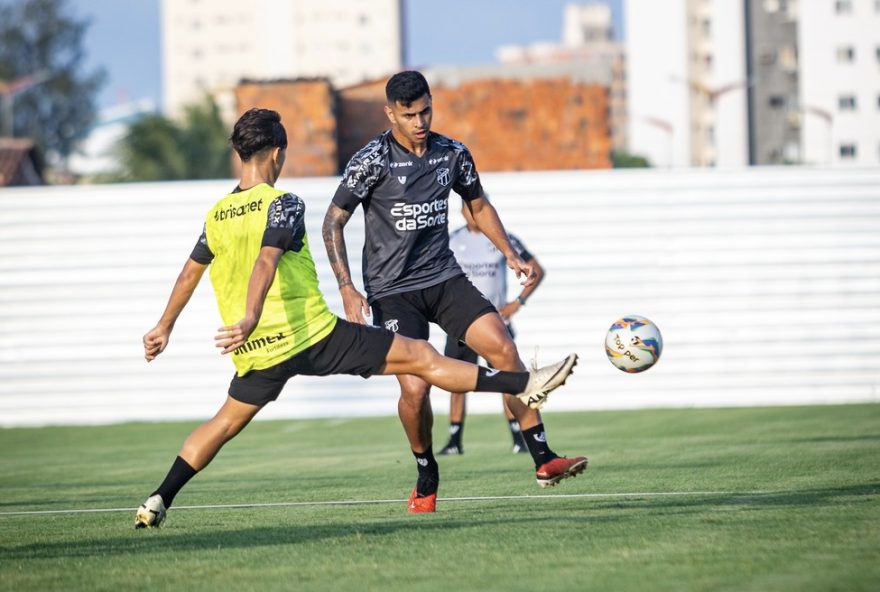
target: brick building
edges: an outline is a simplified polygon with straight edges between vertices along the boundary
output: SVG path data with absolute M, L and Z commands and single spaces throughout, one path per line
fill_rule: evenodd
M 432 129 L 465 143 L 471 150 L 481 171 L 524 171 L 611 168 L 611 142 L 608 114 L 608 86 L 567 76 L 474 77 L 474 73 L 462 79 L 451 79 L 439 73 L 426 72 L 432 91 L 435 109 Z M 375 135 L 388 128 L 389 123 L 383 111 L 385 79 L 335 90 L 325 80 L 306 80 L 242 83 L 236 90 L 239 113 L 257 105 L 280 111 L 289 135 L 288 159 L 282 174 L 286 176 L 318 176 L 338 174 L 353 153 Z
M 244 81 L 236 87 L 235 92 L 238 113 L 243 113 L 253 107 L 272 109 L 280 113 L 288 135 L 287 158 L 281 176 L 301 177 L 310 176 L 331 176 L 338 173 L 337 138 L 336 93 L 327 79 L 305 79 L 262 82 Z M 238 174 L 239 158 L 233 157 L 234 174 Z
M 608 123 L 608 104 L 606 88 L 593 84 L 580 84 L 567 79 L 491 79 L 464 82 L 456 87 L 432 85 L 432 93 L 435 110 L 433 129 L 464 142 L 472 151 L 479 169 L 485 171 L 523 171 L 610 168 L 611 141 Z

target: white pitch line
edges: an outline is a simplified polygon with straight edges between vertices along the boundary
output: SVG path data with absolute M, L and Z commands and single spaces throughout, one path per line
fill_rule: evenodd
M 510 500 L 516 501 L 529 500 L 627 498 L 687 496 L 735 496 L 740 497 L 772 494 L 781 492 L 760 491 L 742 492 L 718 491 L 695 491 L 693 492 L 646 492 L 612 493 L 555 494 L 547 495 L 493 496 L 478 496 L 443 498 L 438 498 L 438 502 L 481 501 Z M 400 504 L 406 503 L 407 499 L 387 499 L 383 500 L 348 500 L 258 503 L 174 506 L 173 510 L 224 509 L 235 509 L 349 505 Z M 46 515 L 92 513 L 129 512 L 136 511 L 137 508 L 94 508 L 84 509 L 17 511 L 8 511 L 0 512 L 0 516 Z

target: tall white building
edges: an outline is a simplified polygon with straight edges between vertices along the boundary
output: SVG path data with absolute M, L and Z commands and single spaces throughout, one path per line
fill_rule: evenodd
M 740 166 L 748 163 L 744 13 L 741 2 L 702 0 L 626 0 L 625 4 L 630 152 L 647 156 L 655 166 Z
M 320 2 L 307 0 L 162 0 L 162 48 L 164 111 L 170 115 L 178 115 L 184 105 L 198 101 L 205 91 L 217 96 L 226 111 L 230 109 L 231 89 L 242 79 L 274 79 L 308 77 L 327 77 L 338 87 L 388 75 L 401 69 L 403 57 L 402 13 L 401 0 L 335 0 Z
M 627 0 L 625 4 L 629 95 L 630 151 L 647 156 L 657 166 L 740 166 L 750 164 L 800 163 L 842 166 L 877 166 L 880 162 L 880 0 L 663 0 Z
M 880 166 L 880 0 L 802 0 L 799 4 L 799 32 L 800 92 L 803 112 L 802 129 L 802 143 L 805 162 L 846 166 Z

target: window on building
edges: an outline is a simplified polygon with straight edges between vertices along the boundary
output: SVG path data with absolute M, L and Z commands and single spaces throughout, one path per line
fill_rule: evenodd
M 778 58 L 780 66 L 785 72 L 796 72 L 798 66 L 797 51 L 796 46 L 788 45 L 780 48 L 778 54 Z
M 840 111 L 855 111 L 857 108 L 857 103 L 855 95 L 840 95 L 838 98 L 838 106 Z
M 777 55 L 775 49 L 767 49 L 762 51 L 759 56 L 759 61 L 761 65 L 767 66 L 774 65 L 776 62 Z
M 839 46 L 836 51 L 836 58 L 839 63 L 852 63 L 855 59 L 855 48 L 852 46 Z
M 839 154 L 841 159 L 854 159 L 857 154 L 857 147 L 855 143 L 848 143 L 846 144 L 841 144 L 839 147 Z
M 774 109 L 781 109 L 785 107 L 786 103 L 786 97 L 779 95 L 770 95 L 768 102 L 770 107 Z
M 711 20 L 708 18 L 704 18 L 701 23 L 702 33 L 705 38 L 710 38 L 712 33 L 711 26 Z
M 853 9 L 852 0 L 836 0 L 835 5 L 835 10 L 837 14 L 851 14 Z

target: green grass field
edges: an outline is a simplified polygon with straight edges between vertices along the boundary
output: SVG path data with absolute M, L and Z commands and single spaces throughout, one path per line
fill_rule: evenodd
M 134 531 L 133 510 L 163 477 L 192 423 L 0 430 L 0 587 L 4 590 L 529 590 L 798 590 L 880 590 L 880 405 L 578 413 L 545 413 L 551 445 L 560 453 L 589 455 L 588 472 L 553 489 L 538 489 L 528 457 L 510 455 L 506 425 L 501 415 L 469 417 L 463 457 L 440 458 L 443 481 L 436 515 L 408 515 L 404 502 L 415 480 L 415 466 L 396 418 L 256 422 L 225 448 L 215 461 L 180 493 L 162 530 Z M 346 505 L 311 504 L 238 508 L 184 508 L 201 505 L 344 501 L 381 501 Z M 116 509 L 126 511 L 64 514 L 67 509 Z M 445 433 L 446 417 L 437 417 L 436 432 Z M 10 513 L 47 510 L 63 513 L 15 515 Z

